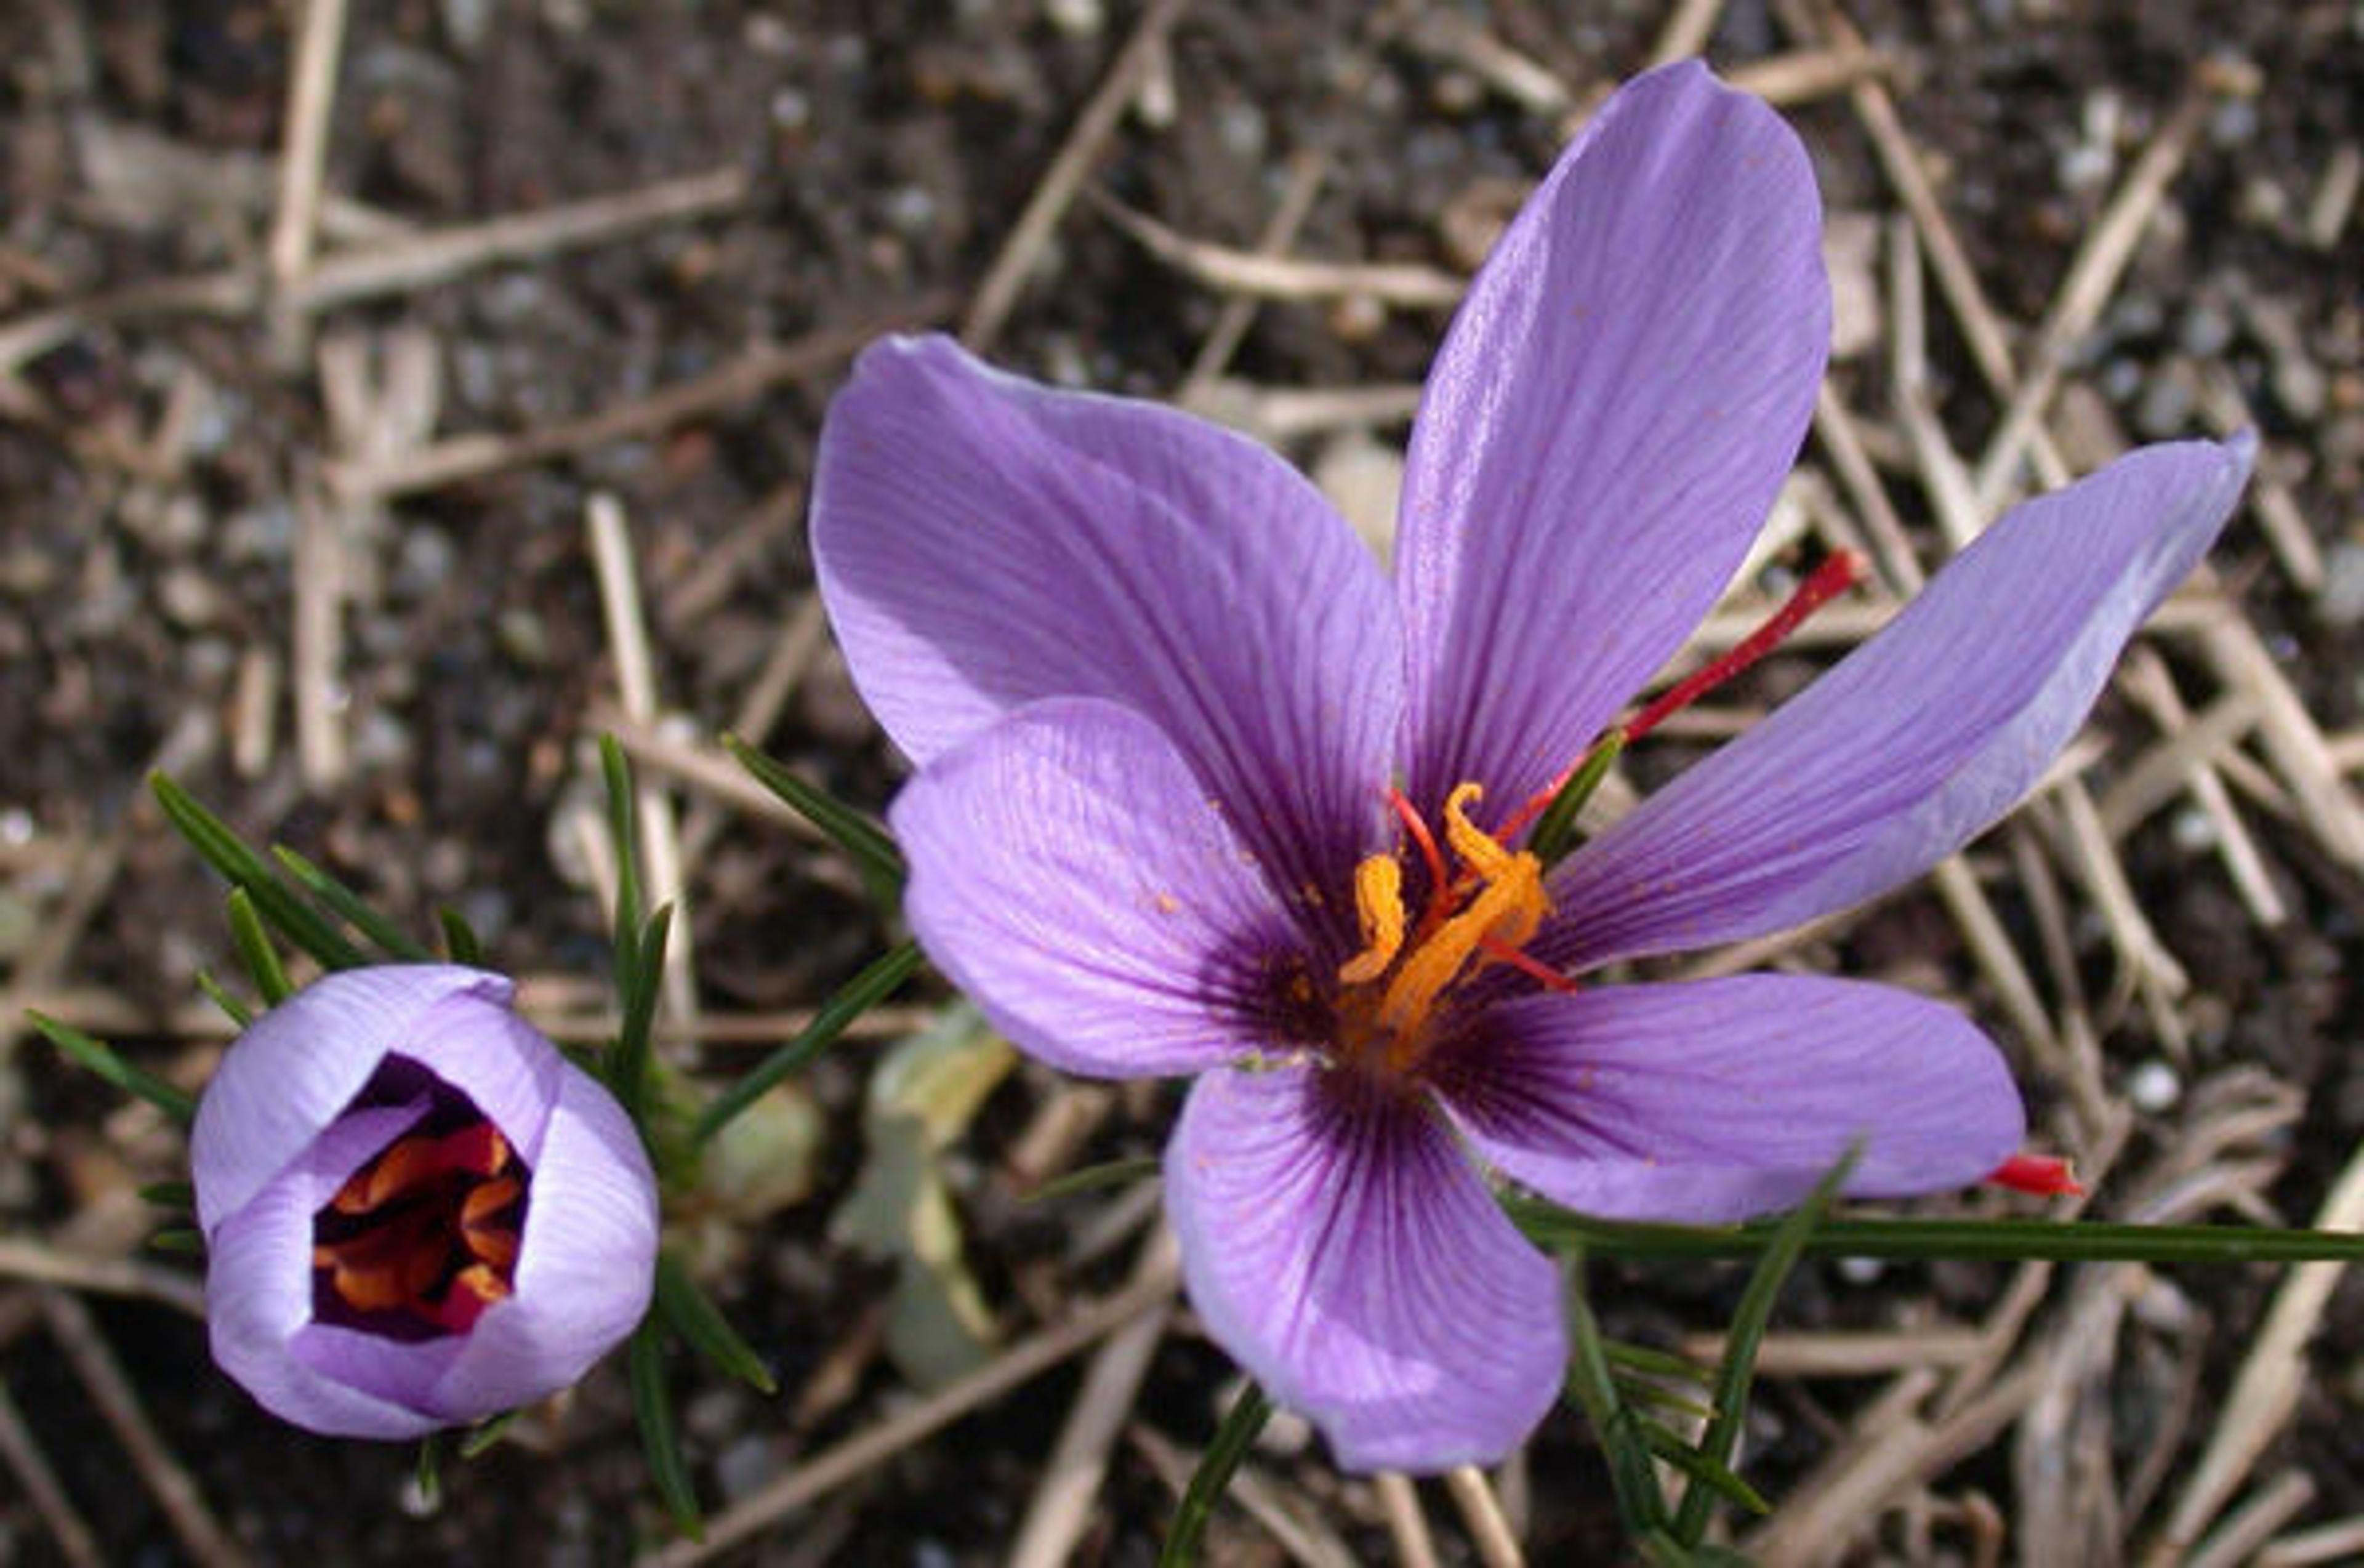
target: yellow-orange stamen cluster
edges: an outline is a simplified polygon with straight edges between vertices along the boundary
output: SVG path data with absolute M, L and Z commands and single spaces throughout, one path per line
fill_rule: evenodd
M 398 1312 L 451 1332 L 465 1331 L 486 1307 L 511 1295 L 524 1180 L 509 1144 L 497 1129 L 482 1120 L 441 1135 L 413 1135 L 397 1140 L 347 1181 L 317 1219 L 313 1262 L 336 1298 L 357 1312 Z
M 1533 854 L 1510 850 L 1470 821 L 1466 810 L 1484 794 L 1478 784 L 1466 782 L 1451 792 L 1443 811 L 1446 843 L 1462 869 L 1449 877 L 1431 841 L 1419 844 L 1431 868 L 1432 893 L 1417 927 L 1411 927 L 1402 896 L 1402 868 L 1394 853 L 1369 856 L 1355 868 L 1355 891 L 1363 949 L 1337 971 L 1341 1045 L 1349 1060 L 1399 1075 L 1415 1067 L 1429 1045 L 1438 1005 L 1457 984 L 1493 962 L 1511 962 L 1532 973 L 1541 968 L 1519 951 L 1534 936 L 1550 906 L 1542 884 L 1543 866 Z M 1399 812 L 1417 820 L 1399 796 Z

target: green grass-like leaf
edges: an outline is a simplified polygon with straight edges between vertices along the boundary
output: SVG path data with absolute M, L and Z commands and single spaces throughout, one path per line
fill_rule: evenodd
M 1703 1488 L 1760 1517 L 1770 1516 L 1772 1506 L 1740 1476 L 1695 1449 L 1678 1433 L 1657 1422 L 1644 1418 L 1639 1424 L 1640 1432 L 1653 1453 L 1683 1473 L 1698 1488 Z
M 1812 1230 L 1802 1255 L 1812 1258 L 1861 1257 L 1890 1261 L 2018 1261 L 2182 1262 L 2364 1262 L 2364 1232 L 2267 1229 L 2243 1226 L 2161 1226 L 2091 1221 L 1870 1218 L 1822 1221 Z M 1706 1227 L 1602 1220 L 1526 1197 L 1511 1197 L 1503 1205 L 1519 1229 L 1539 1246 L 1624 1261 L 1682 1260 L 1750 1261 L 1761 1255 L 1778 1234 L 1772 1224 Z
M 636 1122 L 641 1120 L 652 1092 L 653 1018 L 660 998 L 674 906 L 669 903 L 659 907 L 638 936 L 629 957 L 619 959 L 620 1023 L 608 1064 L 608 1082 Z
M 697 1143 L 707 1141 L 743 1110 L 830 1045 L 865 1012 L 899 988 L 920 966 L 922 958 L 915 944 L 905 943 L 878 957 L 830 999 L 802 1033 L 780 1048 L 708 1105 L 694 1125 L 693 1137 Z
M 660 1256 L 656 1278 L 656 1301 L 661 1313 L 677 1334 L 723 1372 L 767 1395 L 777 1393 L 777 1385 L 764 1363 L 697 1285 L 675 1256 L 668 1252 Z
M 195 851 L 226 881 L 248 893 L 257 912 L 272 929 L 329 970 L 362 967 L 367 961 L 362 951 L 232 830 L 172 779 L 160 772 L 150 774 L 151 787 L 168 819 Z
M 1154 1156 L 1112 1161 L 1087 1166 L 1048 1180 L 1021 1198 L 1021 1202 L 1031 1205 L 1049 1203 L 1082 1194 L 1157 1178 L 1162 1171 L 1162 1161 Z
M 195 1098 L 167 1081 L 128 1062 L 110 1046 L 35 1010 L 25 1015 L 33 1028 L 72 1061 L 125 1092 L 145 1100 L 183 1125 L 193 1121 L 196 1107 Z
M 482 965 L 482 944 L 472 926 L 458 910 L 446 906 L 438 908 L 437 914 L 446 952 L 451 962 L 474 967 Z
M 1621 755 L 1626 742 L 1621 731 L 1611 730 L 1583 757 L 1565 784 L 1555 795 L 1536 822 L 1529 840 L 1529 849 L 1548 869 L 1577 847 L 1577 817 Z
M 631 990 L 630 972 L 640 951 L 643 924 L 642 903 L 638 867 L 638 845 L 635 806 L 630 769 L 621 748 L 612 735 L 600 736 L 598 749 L 608 801 L 609 832 L 615 851 L 617 880 L 612 941 L 619 996 L 629 998 Z
M 1690 1474 L 1673 1523 L 1673 1534 L 1689 1547 L 1702 1540 L 1717 1496 L 1727 1495 L 1722 1483 L 1708 1478 L 1731 1473 L 1755 1374 L 1756 1359 L 1782 1285 L 1803 1254 L 1808 1241 L 1860 1158 L 1861 1145 L 1852 1147 L 1817 1184 L 1803 1202 L 1779 1222 L 1748 1282 L 1729 1329 L 1726 1348 L 1712 1392 L 1713 1415 L 1697 1447 L 1701 1467 Z
M 461 1442 L 459 1451 L 463 1460 L 474 1460 L 497 1444 L 520 1414 L 519 1410 L 507 1410 L 485 1420 L 471 1429 Z
M 751 775 L 854 860 L 874 895 L 888 905 L 898 901 L 908 870 L 901 852 L 886 831 L 868 816 L 844 805 L 792 773 L 781 763 L 737 736 L 725 735 L 721 743 Z
M 1567 1391 L 1585 1412 L 1601 1449 L 1623 1528 L 1628 1537 L 1641 1542 L 1665 1528 L 1666 1505 L 1638 1416 L 1624 1403 L 1612 1374 L 1611 1358 L 1586 1289 L 1583 1254 L 1579 1246 L 1572 1251 L 1568 1309 L 1571 1349 Z
M 295 988 L 284 972 L 267 931 L 245 887 L 232 887 L 227 897 L 228 921 L 233 940 L 255 987 L 267 1006 L 274 1006 L 294 994 Z
M 401 962 L 427 962 L 434 961 L 433 952 L 369 906 L 362 897 L 299 852 L 284 846 L 273 846 L 271 852 L 277 864 L 317 901 L 380 949 L 385 958 Z
M 253 1010 L 229 994 L 209 972 L 200 968 L 195 975 L 195 983 L 207 997 L 241 1030 L 251 1026 L 255 1016 Z
M 693 1540 L 703 1540 L 703 1521 L 670 1407 L 663 1364 L 663 1336 L 657 1314 L 652 1313 L 635 1330 L 627 1351 L 629 1382 L 652 1483 L 679 1531 Z
M 164 1181 L 143 1185 L 137 1190 L 142 1200 L 157 1207 L 184 1214 L 195 1212 L 195 1195 L 194 1185 L 186 1181 Z
M 1201 1540 L 1215 1504 L 1222 1495 L 1275 1408 L 1268 1396 L 1253 1380 L 1244 1385 L 1204 1453 L 1181 1498 L 1159 1557 L 1160 1568 L 1185 1568 L 1198 1562 Z

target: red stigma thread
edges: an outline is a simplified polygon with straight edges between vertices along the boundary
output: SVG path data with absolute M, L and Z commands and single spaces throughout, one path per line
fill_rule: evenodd
M 2075 1180 L 2070 1162 L 2061 1158 L 2022 1154 L 2012 1155 L 1984 1179 L 1983 1183 L 2037 1196 L 2082 1196 L 2086 1190 Z
M 1753 665 L 1791 634 L 1812 612 L 1862 579 L 1867 568 L 1862 557 L 1842 549 L 1826 557 L 1772 617 L 1728 651 L 1663 693 L 1622 727 L 1623 738 L 1630 742 L 1657 727 L 1664 719 Z

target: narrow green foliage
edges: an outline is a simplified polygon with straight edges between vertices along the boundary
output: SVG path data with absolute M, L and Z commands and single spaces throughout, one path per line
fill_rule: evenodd
M 618 969 L 621 1018 L 607 1072 L 609 1084 L 637 1122 L 649 1104 L 652 1070 L 652 1044 L 655 1012 L 660 998 L 674 906 L 669 903 L 659 907 L 632 943 L 629 958 L 619 950 Z
M 602 735 L 597 743 L 608 799 L 610 838 L 615 850 L 616 886 L 612 939 L 616 990 L 628 1007 L 632 992 L 632 973 L 641 951 L 643 915 L 638 864 L 638 843 L 635 805 L 629 766 L 619 745 L 611 735 Z
M 1159 1558 L 1160 1568 L 1184 1568 L 1198 1562 L 1201 1540 L 1213 1508 L 1273 1412 L 1272 1401 L 1252 1380 L 1243 1386 L 1202 1457 L 1181 1498 Z
M 516 1409 L 501 1413 L 475 1426 L 461 1442 L 459 1451 L 463 1461 L 475 1459 L 499 1442 L 519 1414 Z
M 1645 1409 L 1671 1412 L 1703 1423 L 1712 1419 L 1715 1414 L 1713 1407 L 1699 1400 L 1678 1393 L 1654 1380 L 1621 1373 L 1615 1375 L 1616 1385 L 1621 1396 L 1636 1413 Z
M 703 1522 L 675 1427 L 667 1393 L 663 1360 L 663 1335 L 656 1314 L 652 1313 L 635 1329 L 628 1351 L 629 1380 L 652 1483 L 679 1531 L 694 1540 L 703 1539 Z
M 196 851 L 225 880 L 249 893 L 257 912 L 269 927 L 329 970 L 360 967 L 367 962 L 365 955 L 296 890 L 265 860 L 167 775 L 155 772 L 150 779 L 152 791 L 170 821 Z
M 230 995 L 208 971 L 201 969 L 195 974 L 196 984 L 241 1031 L 251 1026 L 255 1016 L 253 1010 Z
M 204 1251 L 204 1240 L 201 1232 L 191 1227 L 170 1227 L 156 1231 L 147 1240 L 147 1246 L 155 1251 L 183 1255 L 202 1255 Z
M 1768 1516 L 1773 1509 L 1764 1497 L 1734 1472 L 1700 1451 L 1678 1433 L 1656 1421 L 1645 1418 L 1638 1421 L 1638 1430 L 1651 1452 L 1688 1476 L 1694 1491 L 1703 1487 L 1758 1517 Z
M 1084 1167 L 1047 1181 L 1020 1199 L 1031 1206 L 1056 1201 L 1081 1194 L 1158 1178 L 1162 1170 L 1162 1162 L 1154 1156 L 1112 1161 Z
M 184 1125 L 194 1119 L 196 1106 L 195 1098 L 160 1077 L 129 1062 L 110 1046 L 35 1010 L 25 1015 L 33 1028 L 72 1062 L 125 1092 L 148 1102 Z
M 678 1259 L 669 1251 L 660 1256 L 656 1279 L 656 1302 L 661 1313 L 676 1333 L 724 1373 L 768 1395 L 777 1392 L 777 1385 L 759 1357 L 698 1288 Z
M 1555 795 L 1537 821 L 1529 840 L 1529 847 L 1546 869 L 1554 865 L 1577 847 L 1577 819 L 1582 807 L 1600 786 L 1623 750 L 1625 742 L 1621 731 L 1611 730 L 1585 755 L 1564 785 Z
M 434 954 L 370 906 L 360 895 L 299 852 L 284 846 L 273 846 L 272 853 L 275 861 L 309 895 L 380 949 L 385 958 L 401 962 L 432 962 Z
M 415 1471 L 415 1483 L 421 1503 L 430 1510 L 440 1504 L 441 1494 L 441 1446 L 439 1433 L 430 1433 L 420 1440 Z
M 886 831 L 869 817 L 844 805 L 795 775 L 783 765 L 737 736 L 725 735 L 721 743 L 761 784 L 806 819 L 854 860 L 875 898 L 889 906 L 898 901 L 908 871 L 902 855 Z
M 1736 1452 L 1754 1378 L 1756 1359 L 1781 1288 L 1861 1155 L 1861 1143 L 1852 1146 L 1798 1207 L 1780 1219 L 1745 1288 L 1727 1334 L 1726 1348 L 1713 1391 L 1715 1413 L 1697 1447 L 1704 1469 L 1693 1473 L 1681 1499 L 1673 1526 L 1675 1536 L 1693 1547 L 1702 1540 L 1722 1487 L 1704 1479 L 1707 1474 L 1728 1473 Z
M 446 906 L 438 908 L 437 914 L 447 956 L 452 962 L 474 967 L 482 966 L 482 944 L 471 925 L 459 911 Z
M 184 1214 L 194 1211 L 195 1197 L 194 1185 L 189 1182 L 169 1181 L 146 1184 L 138 1189 L 139 1195 L 146 1202 L 158 1207 Z
M 1663 1529 L 1667 1507 L 1638 1417 L 1624 1403 L 1614 1380 L 1605 1340 L 1590 1306 L 1585 1284 L 1583 1257 L 1579 1248 L 1571 1257 L 1571 1286 L 1568 1298 L 1571 1352 L 1567 1391 L 1584 1410 L 1600 1446 L 1625 1534 L 1638 1541 Z
M 1678 1354 L 1622 1341 L 1604 1340 L 1603 1351 L 1612 1369 L 1621 1373 L 1635 1373 L 1706 1387 L 1713 1381 L 1713 1371 Z
M 250 978 L 268 1008 L 284 1000 L 295 992 L 248 892 L 244 887 L 232 887 L 227 898 L 228 919 L 233 940 L 249 972 Z
M 2364 1232 L 2210 1225 L 2166 1226 L 2091 1221 L 1873 1218 L 1820 1222 L 1804 1245 L 1807 1258 L 1861 1257 L 1890 1261 L 2017 1261 L 2278 1263 L 2364 1261 Z M 1601 1220 L 1522 1196 L 1505 1199 L 1505 1210 L 1522 1233 L 1541 1247 L 1626 1261 L 1673 1260 L 1748 1261 L 1762 1255 L 1779 1232 L 1774 1225 L 1696 1226 Z
M 801 1034 L 769 1055 L 765 1060 L 706 1106 L 692 1131 L 695 1141 L 707 1141 L 748 1106 L 831 1044 L 865 1012 L 898 989 L 919 967 L 922 958 L 915 944 L 905 943 L 880 956 L 832 996 Z

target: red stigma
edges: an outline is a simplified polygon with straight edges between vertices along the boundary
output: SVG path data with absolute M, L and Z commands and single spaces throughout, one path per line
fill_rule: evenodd
M 1623 738 L 1630 742 L 1657 727 L 1663 720 L 1757 662 L 1794 631 L 1812 612 L 1862 579 L 1867 568 L 1862 557 L 1842 549 L 1827 556 L 1773 616 L 1731 650 L 1664 692 L 1622 727 Z
M 2013 1155 L 1983 1179 L 1985 1184 L 2039 1196 L 2084 1196 L 2085 1190 L 2074 1178 L 2070 1162 L 2064 1159 L 2020 1153 Z

